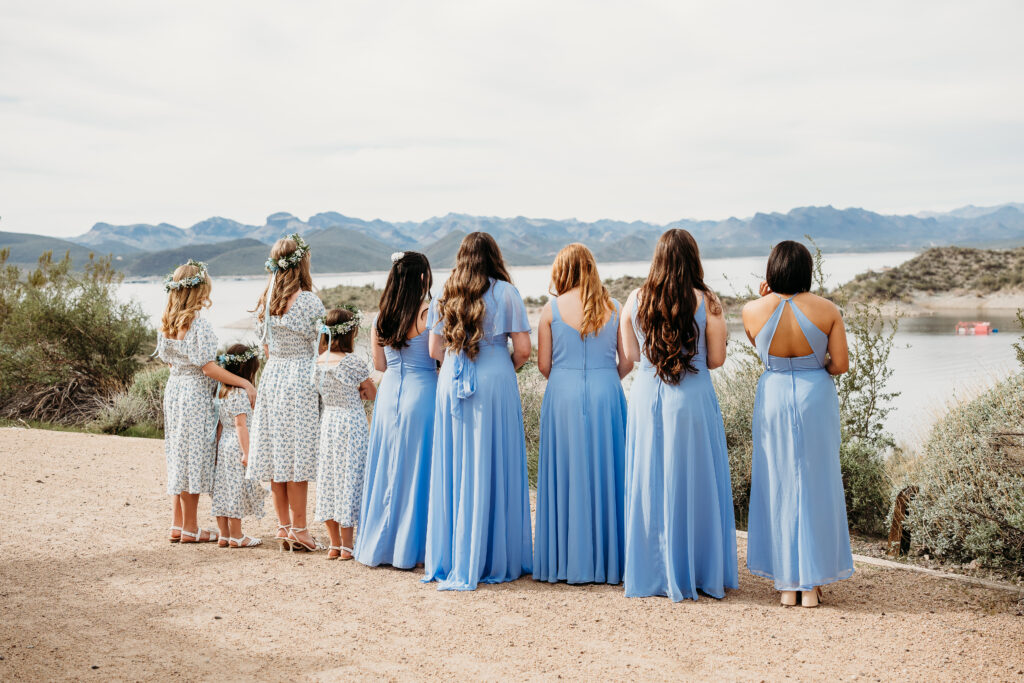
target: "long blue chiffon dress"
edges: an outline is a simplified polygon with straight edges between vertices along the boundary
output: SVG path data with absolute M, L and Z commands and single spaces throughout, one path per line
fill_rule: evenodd
M 474 590 L 478 583 L 498 583 L 514 580 L 532 571 L 532 546 L 524 429 L 518 383 L 507 343 L 509 333 L 530 331 L 526 310 L 518 290 L 508 282 L 493 280 L 483 299 L 485 306 L 484 335 L 477 358 L 471 361 L 464 352 L 446 354 L 438 379 L 432 455 L 424 582 L 439 581 L 439 590 Z M 444 328 L 434 303 L 428 321 L 432 334 L 440 334 Z
M 624 477 L 626 402 L 617 367 L 618 301 L 613 314 L 601 330 L 584 337 L 561 318 L 557 298 L 551 301 L 552 364 L 541 410 L 540 452 L 538 469 L 533 579 L 541 581 L 579 583 L 621 583 L 624 547 Z
M 661 381 L 650 361 L 644 356 L 630 393 L 626 439 L 625 592 L 628 597 L 663 595 L 677 601 L 687 598 L 697 600 L 698 591 L 722 599 L 726 588 L 738 588 L 738 575 L 734 515 L 728 457 L 723 421 L 706 362 L 706 309 L 703 298 L 694 317 L 699 330 L 698 350 L 692 361 L 698 372 L 685 374 L 675 386 Z M 630 313 L 633 326 L 642 349 L 644 336 L 636 321 L 636 305 Z
M 773 580 L 777 590 L 802 591 L 850 577 L 854 571 L 847 522 L 843 484 L 839 460 L 840 438 L 839 406 L 835 383 L 824 367 L 829 336 L 816 327 L 791 300 L 780 296 L 781 302 L 755 338 L 756 347 L 766 369 L 759 380 L 753 414 L 752 485 L 749 511 L 747 563 L 750 573 Z M 787 358 L 769 355 L 772 339 L 785 308 L 790 307 L 813 353 L 806 356 Z
M 436 363 L 429 355 L 428 344 L 429 330 L 408 340 L 405 348 L 384 347 L 387 365 L 375 399 L 363 490 L 361 515 L 354 556 L 358 562 L 371 566 L 385 564 L 408 569 L 424 562 L 425 557 L 430 468 L 437 381 Z

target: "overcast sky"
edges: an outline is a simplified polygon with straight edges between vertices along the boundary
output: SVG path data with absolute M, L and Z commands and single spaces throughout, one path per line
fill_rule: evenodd
M 1020 47 L 1024 3 L 983 1 L 735 2 L 557 0 L 361 2 L 90 2 L 38 0 L 0 3 L 0 230 L 68 236 L 83 233 L 96 221 L 191 224 L 215 214 L 261 225 L 267 214 L 284 209 L 304 218 L 326 209 L 364 218 L 419 220 L 451 212 L 506 216 L 667 221 L 682 218 L 722 218 L 809 205 L 859 206 L 886 213 L 1024 200 L 1024 51 Z

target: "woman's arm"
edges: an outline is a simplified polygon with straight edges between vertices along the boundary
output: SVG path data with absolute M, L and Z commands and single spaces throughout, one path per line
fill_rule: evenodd
M 429 334 L 428 344 L 430 356 L 437 361 L 443 362 L 445 357 L 445 351 L 443 337 L 431 331 Z
M 724 308 L 716 307 L 718 313 L 712 313 L 709 304 L 705 302 L 707 313 L 706 333 L 707 349 L 707 368 L 712 369 L 721 367 L 725 363 L 727 352 L 728 331 L 724 315 Z
M 511 357 L 515 370 L 519 370 L 526 362 L 529 359 L 532 349 L 529 332 L 515 332 L 508 334 L 512 341 L 512 352 Z
M 638 290 L 634 290 L 628 297 L 621 314 L 619 324 L 620 374 L 622 376 L 623 355 L 631 371 L 634 364 L 640 361 L 641 355 L 640 345 L 633 327 L 630 312 L 635 304 Z
M 234 421 L 242 455 L 241 462 L 243 466 L 247 466 L 248 462 L 249 444 L 249 431 L 247 425 L 247 415 L 244 413 L 236 415 Z
M 383 372 L 387 370 L 387 362 L 384 347 L 379 344 L 377 335 L 376 322 L 371 325 L 370 340 L 370 345 L 372 352 L 374 368 L 379 372 Z
M 552 318 L 551 306 L 549 302 L 543 307 L 538 325 L 538 357 L 537 362 L 539 371 L 545 378 L 549 378 L 551 368 L 552 356 L 552 328 L 551 330 Z
M 256 389 L 249 381 L 234 374 L 221 367 L 214 361 L 211 361 L 202 366 L 202 372 L 208 377 L 223 384 L 242 388 L 246 391 L 251 405 L 254 406 L 256 401 Z
M 836 316 L 832 328 L 828 336 L 828 344 L 827 348 L 828 358 L 824 368 L 832 375 L 841 375 L 849 370 L 849 357 L 845 326 L 841 314 L 837 307 Z
M 624 347 L 622 333 L 616 334 L 617 344 L 617 370 L 620 380 L 626 377 L 633 369 L 635 364 L 632 360 L 628 358 Z
M 377 388 L 371 379 L 368 378 L 359 385 L 359 392 L 361 400 L 375 400 L 377 392 Z

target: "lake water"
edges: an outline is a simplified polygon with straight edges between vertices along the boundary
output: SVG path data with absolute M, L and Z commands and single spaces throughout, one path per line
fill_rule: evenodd
M 902 319 L 891 359 L 894 374 L 892 389 L 903 394 L 895 402 L 897 409 L 886 422 L 899 441 L 917 444 L 948 400 L 971 396 L 1010 374 L 1017 366 L 1012 344 L 1019 336 L 1014 317 L 968 310 L 947 312 L 940 316 Z M 226 343 L 252 338 L 246 310 L 253 308 L 266 283 L 265 277 L 219 278 L 213 273 L 212 307 L 204 314 L 213 324 L 220 339 Z M 704 260 L 705 280 L 715 290 L 724 294 L 737 293 L 757 285 L 763 277 L 765 259 L 761 256 Z M 915 252 L 884 252 L 880 253 L 826 255 L 825 265 L 830 284 L 840 284 L 867 270 L 895 266 L 913 257 Z M 151 279 L 128 281 L 120 285 L 123 298 L 137 300 L 156 327 L 166 299 L 160 281 Z M 548 294 L 550 266 L 511 267 L 512 278 L 524 297 Z M 319 274 L 313 278 L 317 287 L 326 288 L 340 284 L 384 286 L 387 272 Z M 1001 333 L 976 337 L 957 337 L 952 332 L 956 321 L 989 320 Z M 603 263 L 600 268 L 602 277 L 645 276 L 650 262 Z M 435 294 L 448 275 L 448 269 L 435 269 Z M 736 342 L 745 341 L 740 328 L 731 330 Z

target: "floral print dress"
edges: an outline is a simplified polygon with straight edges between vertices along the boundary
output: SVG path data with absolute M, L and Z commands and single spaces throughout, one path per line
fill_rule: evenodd
M 268 344 L 269 358 L 263 369 L 251 429 L 251 444 L 247 478 L 263 481 L 284 482 L 303 482 L 315 479 L 317 471 L 318 399 L 316 384 L 316 345 L 318 337 L 317 320 L 326 313 L 322 302 L 313 292 L 301 291 L 285 315 L 269 317 Z M 257 332 L 263 337 L 265 323 L 257 322 Z
M 180 340 L 158 335 L 157 356 L 170 366 L 170 375 L 165 388 L 163 403 L 165 428 L 164 442 L 167 472 L 167 495 L 177 495 L 181 493 L 199 494 L 212 492 L 214 475 L 217 416 L 213 400 L 216 383 L 202 373 L 201 367 L 215 360 L 218 341 L 210 323 L 197 315 L 193 320 L 184 338 Z
M 319 366 L 319 390 L 324 404 L 320 426 L 319 449 L 320 468 L 317 479 L 315 520 L 319 522 L 333 520 L 343 527 L 353 527 L 358 523 L 360 510 L 365 466 L 368 452 L 368 421 L 359 393 L 359 385 L 370 376 L 367 362 L 350 352 L 335 365 Z
M 249 516 L 259 518 L 263 516 L 263 499 L 267 492 L 258 482 L 245 478 L 245 468 L 242 464 L 242 450 L 235 423 L 236 415 L 247 415 L 247 427 L 251 422 L 252 412 L 246 392 L 240 388 L 230 388 L 225 396 L 219 400 L 219 416 L 222 429 L 217 451 L 212 500 L 212 516 L 241 519 Z

